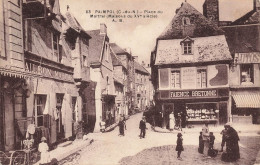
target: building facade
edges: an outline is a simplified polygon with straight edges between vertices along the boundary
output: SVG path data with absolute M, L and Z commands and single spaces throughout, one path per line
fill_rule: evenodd
M 228 121 L 231 111 L 229 95 L 229 64 L 232 58 L 230 54 L 224 32 L 214 23 L 200 13 L 188 3 L 184 2 L 181 7 L 176 10 L 176 14 L 170 23 L 156 41 L 156 47 L 151 56 L 152 78 L 153 84 L 155 88 L 155 104 L 156 108 L 159 112 L 157 116 L 158 125 L 168 128 L 169 124 L 169 114 L 173 112 L 176 119 L 180 115 L 182 119 L 182 125 L 184 128 L 186 124 L 203 123 L 206 121 L 213 123 L 224 123 Z
M 135 104 L 137 109 L 143 111 L 147 109 L 150 104 L 150 99 L 149 95 L 150 93 L 149 88 L 150 90 L 149 84 L 150 80 L 149 79 L 150 75 L 148 71 L 140 64 L 136 61 L 134 62 L 135 72 L 135 94 L 136 92 L 135 99 Z
M 127 107 L 126 112 L 127 110 L 127 115 L 134 113 L 135 101 L 135 74 L 134 63 L 134 59 L 132 55 L 131 56 L 131 52 L 128 48 L 128 50 L 123 49 L 115 43 L 111 43 L 110 45 L 114 53 L 115 53 L 122 63 L 127 70 L 127 74 L 126 81 L 124 81 L 125 90 L 126 96 L 125 95 L 125 100 Z
M 233 59 L 230 69 L 230 89 L 231 93 L 230 97 L 231 103 L 231 116 L 233 123 L 241 123 L 260 124 L 260 58 L 260 35 L 259 37 L 260 29 L 260 2 L 257 0 L 253 0 L 253 9 L 238 19 L 233 22 L 231 22 L 227 25 L 221 27 L 225 32 L 230 50 L 232 55 Z
M 98 132 L 100 131 L 100 125 L 101 121 L 106 122 L 106 126 L 108 126 L 115 122 L 115 88 L 113 76 L 113 67 L 111 55 L 110 50 L 109 38 L 107 34 L 107 28 L 105 24 L 100 24 L 100 29 L 88 31 L 88 34 L 92 37 L 90 41 L 89 54 L 89 60 L 91 69 L 90 73 L 91 81 L 96 82 L 95 85 L 91 85 L 92 88 L 88 90 L 95 90 L 93 94 L 94 96 L 89 95 L 89 101 L 91 105 L 87 108 L 88 118 L 93 121 L 94 127 L 93 131 Z

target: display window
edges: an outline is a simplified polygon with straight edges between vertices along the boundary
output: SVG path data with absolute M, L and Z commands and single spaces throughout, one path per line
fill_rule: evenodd
M 187 105 L 186 103 L 186 108 L 188 119 L 188 121 L 205 120 L 217 120 L 216 109 L 217 111 L 217 103 L 188 103 Z

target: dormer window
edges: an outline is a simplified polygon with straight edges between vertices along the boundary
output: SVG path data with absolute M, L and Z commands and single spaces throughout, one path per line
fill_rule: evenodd
M 187 37 L 180 43 L 182 47 L 182 51 L 183 55 L 189 55 L 193 54 L 193 44 L 194 42 L 189 36 Z
M 187 17 L 183 17 L 182 20 L 182 24 L 185 25 L 190 25 L 191 23 L 190 24 L 190 19 Z

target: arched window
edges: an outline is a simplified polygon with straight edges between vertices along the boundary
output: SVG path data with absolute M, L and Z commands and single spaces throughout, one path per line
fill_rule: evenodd
M 187 17 L 183 17 L 182 20 L 182 24 L 185 25 L 190 25 L 190 19 Z

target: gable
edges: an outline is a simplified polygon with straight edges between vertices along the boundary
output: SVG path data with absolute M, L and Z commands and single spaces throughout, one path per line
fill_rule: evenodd
M 224 32 L 212 22 L 209 20 L 188 3 L 186 2 L 184 3 L 183 3 L 181 7 L 178 9 L 176 14 L 170 23 L 161 34 L 158 38 L 159 39 L 177 39 L 184 38 L 187 36 L 189 36 L 193 38 L 196 37 L 202 37 L 220 35 L 224 34 Z

